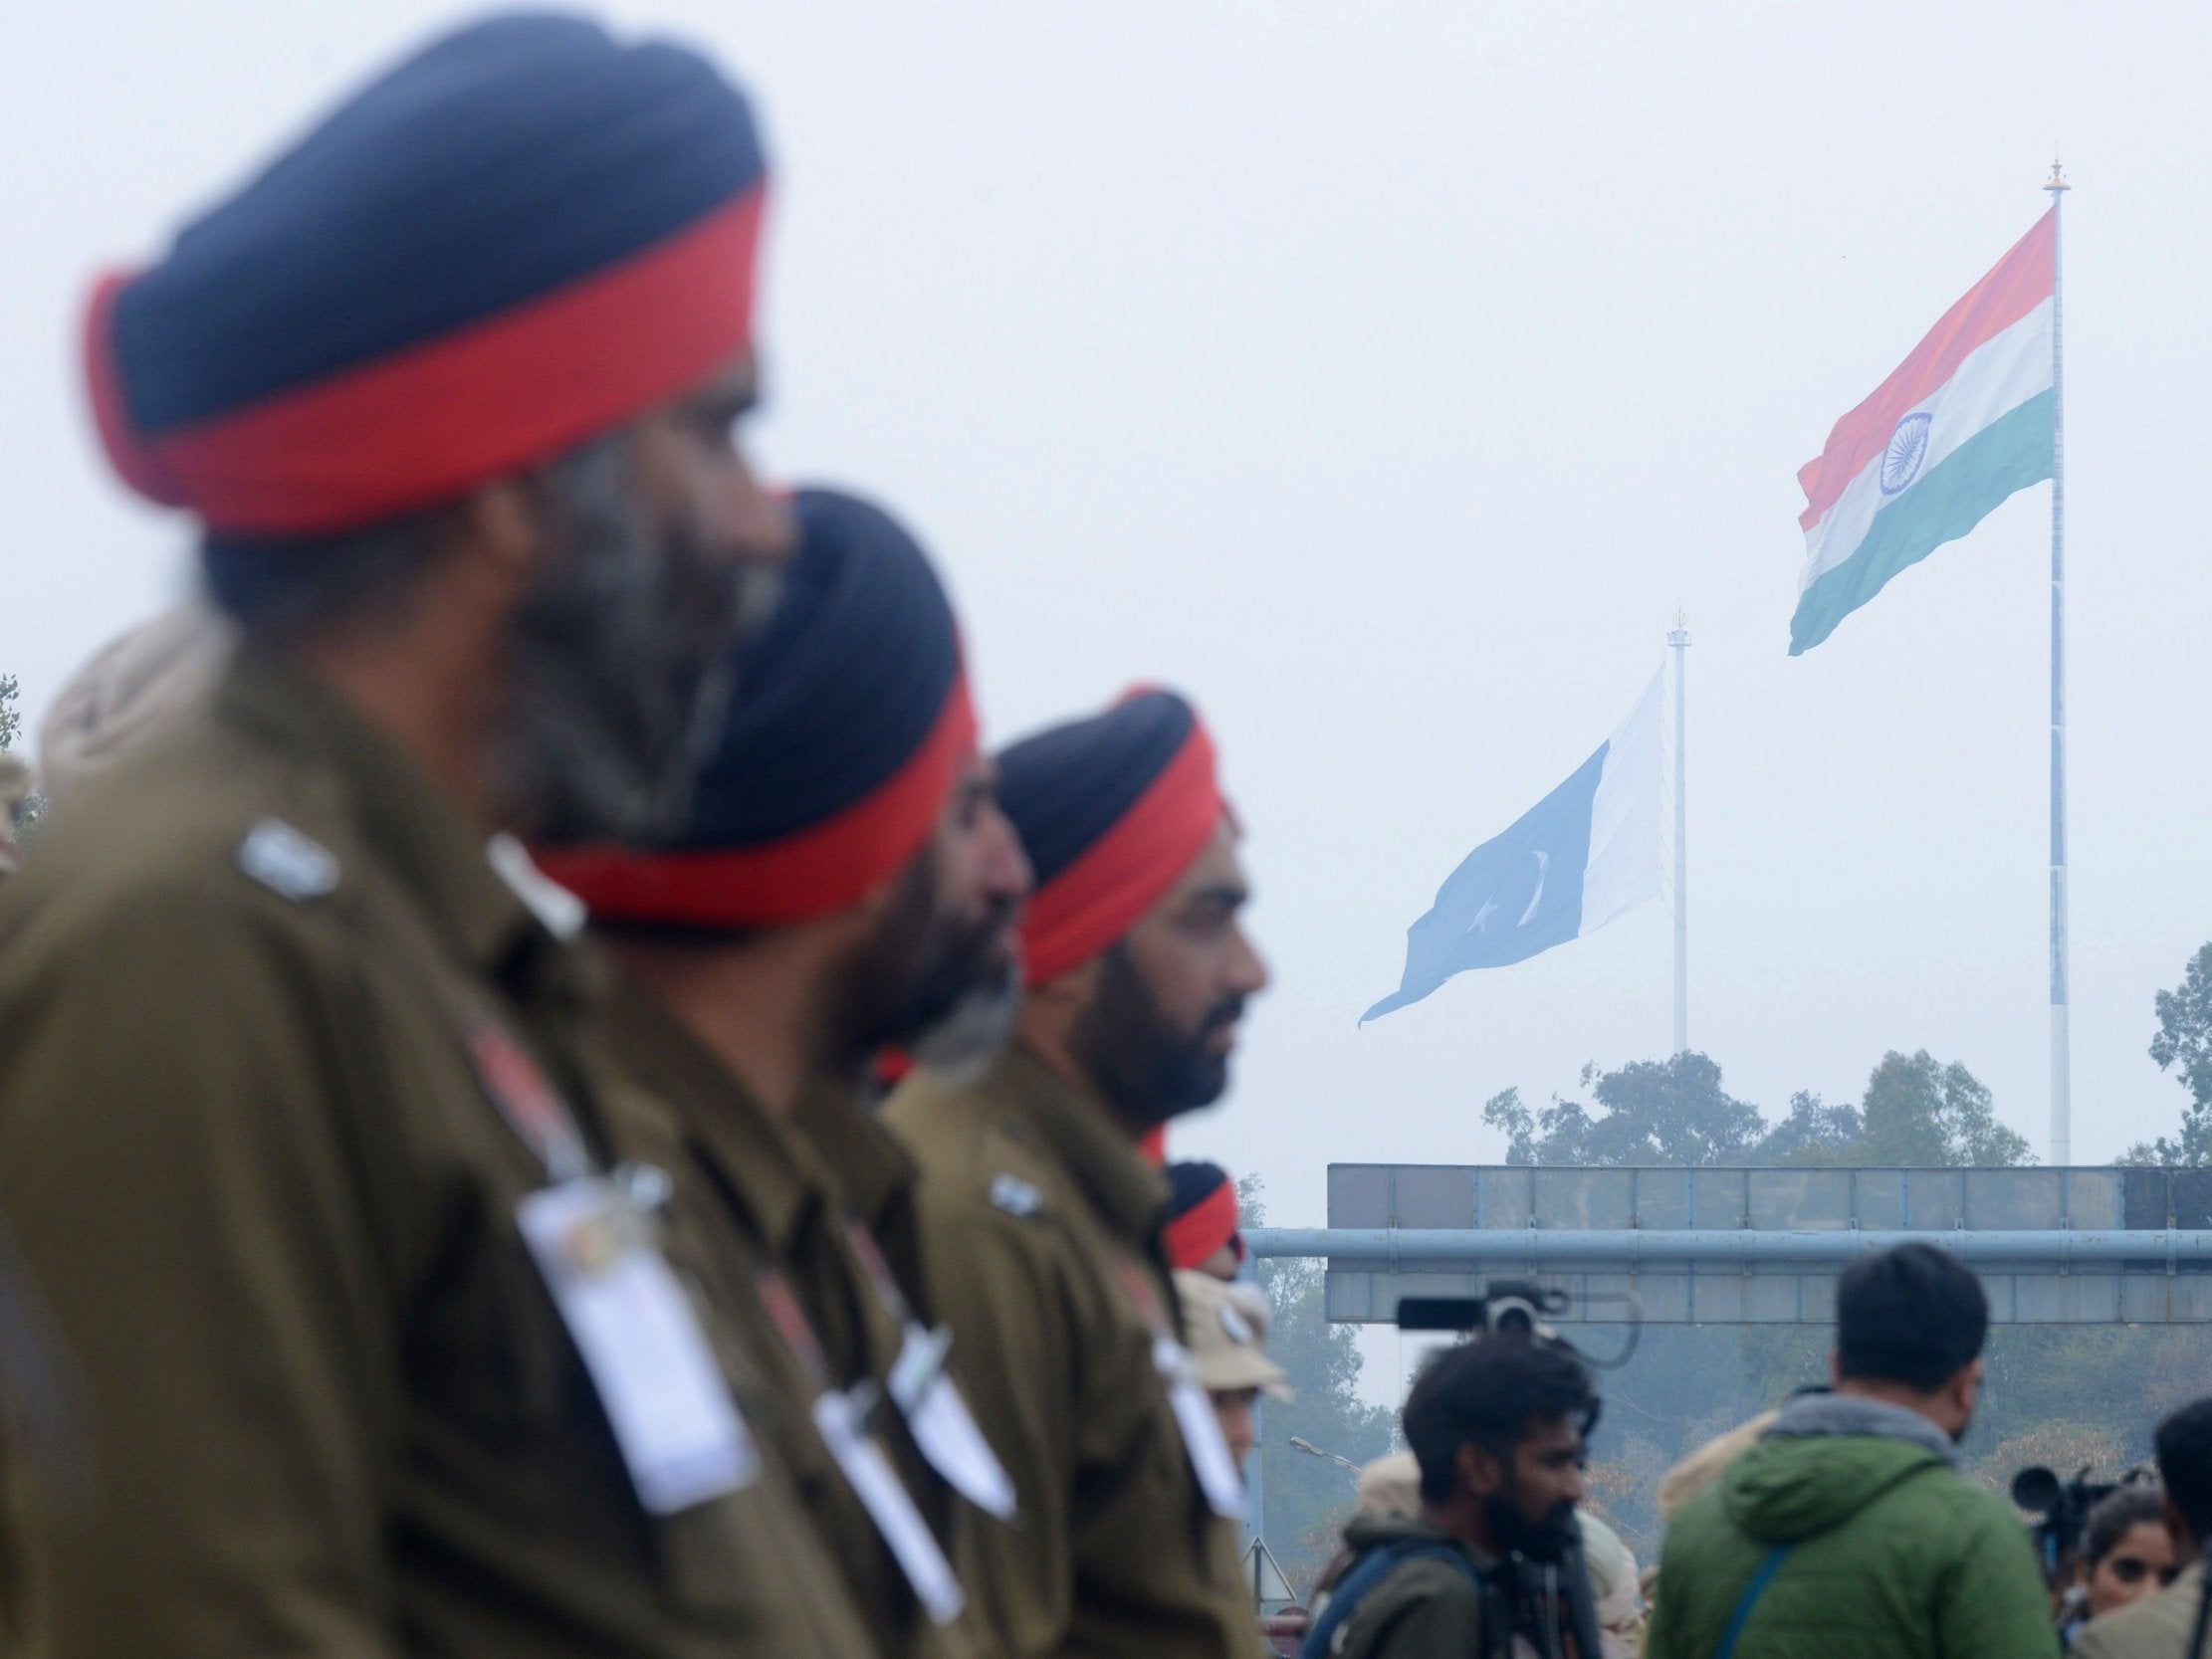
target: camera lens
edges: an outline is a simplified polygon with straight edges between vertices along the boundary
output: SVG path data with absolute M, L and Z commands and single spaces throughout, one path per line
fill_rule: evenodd
M 1491 1312 L 1492 1328 L 1499 1332 L 1509 1332 L 1524 1336 L 1532 1333 L 1535 1325 L 1534 1312 L 1527 1303 L 1517 1300 L 1492 1303 Z

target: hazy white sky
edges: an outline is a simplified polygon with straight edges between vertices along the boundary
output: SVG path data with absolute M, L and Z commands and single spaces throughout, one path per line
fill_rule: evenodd
M 2038 189 L 2056 149 L 2078 185 L 2067 206 L 2077 1161 L 2172 1126 L 2183 1093 L 2145 1058 L 2153 995 L 2212 933 L 2212 742 L 2205 737 L 2212 566 L 2189 523 L 2206 441 L 2209 15 L 2201 6 L 1228 4 L 1200 0 L 882 6 L 670 2 L 620 11 L 709 42 L 760 94 L 778 171 L 766 320 L 774 384 L 759 443 L 777 471 L 871 490 L 919 524 L 958 587 L 996 735 L 1095 705 L 1137 678 L 1179 683 L 1207 710 L 1244 816 L 1277 987 L 1254 1014 L 1234 1098 L 1177 1144 L 1266 1176 L 1275 1221 L 1320 1223 L 1329 1160 L 1493 1160 L 1478 1104 L 1510 1083 L 1532 1098 L 1668 1045 L 1670 921 L 1659 905 L 1525 965 L 1468 977 L 1362 1032 L 1356 1014 L 1398 980 L 1404 931 L 1460 856 L 1529 807 L 1607 735 L 1658 663 L 1676 602 L 1690 614 L 1692 1039 L 1771 1114 L 1798 1088 L 1854 1099 L 1883 1049 L 1926 1047 L 1989 1081 L 2005 1120 L 2045 1142 L 2047 489 L 2038 487 L 1900 580 L 1805 660 L 1784 655 L 1801 552 L 1795 468 L 2047 204 Z M 161 603 L 184 580 L 184 526 L 131 505 L 103 473 L 81 407 L 72 346 L 85 280 L 103 262 L 135 258 L 340 88 L 453 11 L 441 3 L 81 0 L 0 11 L 0 478 L 12 518 L 0 559 L 0 668 L 19 672 L 33 718 L 86 651 Z

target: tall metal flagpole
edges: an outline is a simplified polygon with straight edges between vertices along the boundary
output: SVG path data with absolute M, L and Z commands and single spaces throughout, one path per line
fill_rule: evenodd
M 2050 1157 L 2054 1167 L 2071 1162 L 2071 1088 L 2066 811 L 2066 764 L 2064 587 L 2065 526 L 2063 299 L 2059 217 L 2064 193 L 2070 188 L 2057 159 L 2045 188 L 2052 196 L 2054 220 L 2053 366 L 2053 460 L 2051 585 L 2051 787 L 2050 859 L 2051 1107 Z
M 1679 608 L 1666 641 L 1674 653 L 1675 751 L 1674 896 L 1673 1050 L 1676 1055 L 1688 1051 L 1686 887 L 1686 650 L 1690 643 L 1685 616 Z

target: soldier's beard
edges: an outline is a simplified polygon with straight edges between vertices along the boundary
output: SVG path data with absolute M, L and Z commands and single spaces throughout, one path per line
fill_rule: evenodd
M 546 470 L 549 529 L 562 548 L 527 590 L 510 625 L 506 644 L 508 695 L 492 752 L 504 817 L 550 843 L 610 839 L 651 842 L 677 829 L 687 812 L 697 763 L 715 737 L 734 678 L 729 647 L 734 637 L 758 625 L 773 606 L 775 575 L 759 565 L 713 556 L 688 532 L 653 527 L 635 496 L 627 438 L 619 435 L 588 445 Z
M 1078 1019 L 1069 1042 L 1075 1058 L 1128 1130 L 1140 1134 L 1219 1100 L 1228 1084 L 1229 1054 L 1213 1046 L 1216 1033 L 1241 1019 L 1244 998 L 1228 997 L 1210 1009 L 1194 1030 L 1180 1029 L 1162 1006 L 1124 943 L 1116 943 L 1102 955 L 1097 991 Z
M 840 1065 L 865 1068 L 886 1047 L 904 1048 L 919 1063 L 967 1079 L 979 1074 L 1010 1037 L 1019 1012 L 1023 987 L 1018 954 L 1012 940 L 1013 905 L 994 904 L 981 918 L 964 918 L 945 911 L 935 857 L 925 852 L 906 873 L 883 922 L 848 962 L 833 1003 L 837 1028 L 832 1035 Z

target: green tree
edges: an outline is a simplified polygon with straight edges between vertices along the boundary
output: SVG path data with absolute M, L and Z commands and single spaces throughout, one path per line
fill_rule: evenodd
M 1909 1056 L 1890 1050 L 1873 1070 L 1862 1107 L 1863 1134 L 1837 1160 L 1860 1165 L 1948 1166 L 2014 1165 L 2035 1161 L 2024 1137 L 1995 1121 L 1991 1092 L 1960 1063 L 1941 1064 L 1923 1049 Z
M 1598 1113 L 1555 1095 L 1550 1105 L 1531 1115 L 1513 1088 L 1491 1098 L 1483 1108 L 1484 1122 L 1507 1133 L 1509 1163 L 1623 1165 L 1714 1164 L 1743 1161 L 1766 1130 L 1757 1108 L 1725 1094 L 1720 1068 L 1704 1054 L 1683 1051 L 1662 1062 L 1638 1061 L 1600 1075 L 1593 1064 L 1584 1068 L 1580 1082 L 1592 1092 Z
M 21 729 L 21 716 L 15 705 L 19 696 L 18 678 L 12 674 L 0 674 L 0 749 L 10 749 Z
M 2153 1001 L 2159 1028 L 2148 1050 L 2161 1071 L 2173 1071 L 2191 1100 L 2183 1112 L 2178 1141 L 2165 1137 L 2130 1147 L 2122 1162 L 2171 1166 L 2200 1166 L 2212 1161 L 2212 943 L 2205 944 L 2188 962 L 2182 984 L 2174 990 L 2158 990 Z
M 1749 1161 L 1761 1164 L 1807 1164 L 1834 1165 L 1851 1161 L 1851 1152 L 1864 1134 L 1864 1118 L 1859 1108 L 1851 1105 L 1828 1105 L 1817 1093 L 1801 1091 L 1791 1097 L 1789 1113 L 1765 1135 L 1754 1149 Z
M 1327 1322 L 1324 1265 L 1319 1261 L 1269 1258 L 1257 1261 L 1254 1273 L 1272 1309 L 1268 1351 L 1287 1373 L 1296 1397 L 1290 1402 L 1264 1401 L 1260 1452 L 1265 1512 L 1258 1527 L 1293 1585 L 1303 1594 L 1335 1549 L 1337 1532 L 1353 1510 L 1355 1494 L 1351 1473 L 1329 1459 L 1299 1452 L 1289 1444 L 1294 1436 L 1361 1465 L 1388 1452 L 1396 1439 L 1396 1411 L 1364 1402 L 1357 1391 L 1363 1363 L 1352 1326 Z M 1243 1224 L 1263 1225 L 1265 1209 L 1257 1176 L 1237 1183 Z

